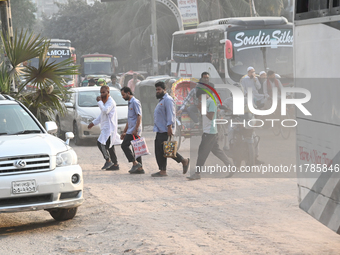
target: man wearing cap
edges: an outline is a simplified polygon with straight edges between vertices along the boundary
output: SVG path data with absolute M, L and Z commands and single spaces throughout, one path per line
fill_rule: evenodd
M 99 78 L 97 83 L 98 83 L 99 86 L 106 86 L 106 82 L 105 79 L 101 78 Z
M 243 87 L 244 91 L 244 95 L 247 96 L 248 90 L 250 88 L 252 90 L 253 98 L 254 103 L 257 108 L 260 108 L 264 106 L 265 97 L 264 95 L 259 93 L 258 91 L 261 87 L 261 85 L 258 78 L 256 77 L 255 73 L 255 69 L 252 67 L 248 67 L 247 70 L 247 75 L 242 78 L 240 82 Z

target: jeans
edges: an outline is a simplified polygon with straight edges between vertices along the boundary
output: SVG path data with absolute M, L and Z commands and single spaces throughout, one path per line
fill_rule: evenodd
M 203 133 L 202 138 L 202 140 L 199 146 L 198 152 L 198 156 L 196 164 L 196 166 L 203 167 L 206 161 L 211 151 L 217 158 L 219 158 L 226 166 L 231 165 L 231 164 L 223 150 L 220 149 L 218 143 L 218 134 L 211 134 Z

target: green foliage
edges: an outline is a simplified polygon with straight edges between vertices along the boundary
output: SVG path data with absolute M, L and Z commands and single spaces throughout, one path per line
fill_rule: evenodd
M 68 59 L 56 64 L 53 62 L 48 64 L 47 53 L 49 45 L 49 41 L 37 35 L 30 34 L 26 31 L 19 34 L 15 33 L 13 41 L 6 41 L 5 37 L 1 34 L 1 40 L 8 58 L 9 66 L 4 61 L 0 65 L 0 92 L 8 94 L 22 102 L 32 111 L 42 124 L 47 120 L 53 119 L 54 111 L 65 112 L 65 108 L 60 100 L 69 93 L 64 86 L 65 84 L 64 76 L 77 74 L 77 67 L 72 64 L 74 60 Z M 21 65 L 25 62 L 35 57 L 39 57 L 39 64 L 38 68 Z M 35 88 L 31 91 L 26 91 L 25 88 L 29 84 Z M 17 92 L 11 90 L 11 87 L 14 82 L 16 86 Z M 24 81 L 22 82 L 22 77 Z

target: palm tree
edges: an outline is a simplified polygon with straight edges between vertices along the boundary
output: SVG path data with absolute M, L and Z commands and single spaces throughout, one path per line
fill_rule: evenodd
M 10 65 L 6 65 L 5 60 L 0 65 L 0 92 L 8 94 L 25 104 L 29 109 L 38 119 L 42 124 L 47 120 L 52 120 L 54 115 L 54 111 L 66 112 L 61 100 L 69 93 L 64 86 L 65 83 L 64 76 L 77 74 L 77 66 L 74 67 L 72 59 L 65 60 L 59 63 L 48 63 L 47 53 L 49 46 L 49 41 L 37 35 L 30 34 L 22 32 L 18 35 L 16 31 L 13 40 L 6 40 L 5 36 L 1 34 L 1 40 Z M 26 66 L 23 64 L 29 60 L 39 57 L 39 65 L 37 68 L 32 66 Z M 35 88 L 31 91 L 26 91 L 25 88 L 29 84 Z M 11 88 L 14 82 L 16 89 L 14 92 Z

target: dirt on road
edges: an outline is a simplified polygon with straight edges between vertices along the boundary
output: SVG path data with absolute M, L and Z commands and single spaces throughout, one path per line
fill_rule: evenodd
M 121 149 L 116 148 L 120 166 L 120 171 L 100 171 L 104 162 L 98 149 L 95 144 L 84 146 L 73 146 L 78 155 L 78 161 L 84 172 L 84 202 L 74 219 L 64 222 L 56 222 L 45 211 L 4 214 L 0 214 L 0 254 L 339 254 L 340 246 L 340 237 L 298 208 L 296 178 L 240 178 L 236 175 L 232 178 L 206 178 L 196 181 L 187 181 L 183 175 L 181 165 L 169 159 L 168 168 L 168 178 L 152 178 L 149 174 L 158 171 L 153 151 L 153 133 L 145 133 L 152 155 L 142 158 L 146 175 L 128 175 L 130 167 Z M 269 146 L 279 137 L 263 136 L 260 155 L 267 155 L 266 161 L 277 165 L 280 161 L 278 154 L 286 157 L 295 163 L 295 149 L 291 147 L 293 139 L 274 150 Z M 189 156 L 189 152 L 184 146 L 181 152 L 184 156 Z

